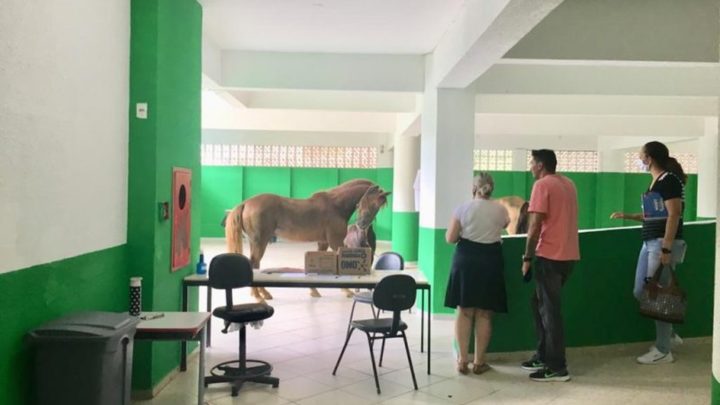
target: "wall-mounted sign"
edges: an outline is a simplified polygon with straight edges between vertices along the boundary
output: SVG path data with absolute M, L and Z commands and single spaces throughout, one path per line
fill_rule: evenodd
M 191 224 L 191 170 L 183 168 L 173 168 L 172 197 L 172 223 L 171 262 L 171 270 L 175 271 L 190 264 Z

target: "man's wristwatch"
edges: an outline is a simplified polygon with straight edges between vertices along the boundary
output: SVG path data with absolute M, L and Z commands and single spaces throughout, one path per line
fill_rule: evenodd
M 530 262 L 534 259 L 532 258 L 534 257 L 530 256 L 523 255 L 522 258 L 523 262 Z
M 663 247 L 662 246 L 661 251 L 664 254 L 670 254 L 672 252 L 671 249 L 670 249 Z

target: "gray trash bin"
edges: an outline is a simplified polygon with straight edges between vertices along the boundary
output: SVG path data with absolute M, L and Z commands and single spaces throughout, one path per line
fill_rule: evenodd
M 34 388 L 37 404 L 70 405 L 126 405 L 130 403 L 133 339 L 139 319 L 122 313 L 102 312 L 81 312 L 55 320 L 31 331 L 29 335 L 36 347 Z

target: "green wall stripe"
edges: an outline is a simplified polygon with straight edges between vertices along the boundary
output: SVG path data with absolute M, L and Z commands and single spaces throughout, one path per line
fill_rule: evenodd
M 632 292 L 637 255 L 641 245 L 639 228 L 580 233 L 581 257 L 563 291 L 563 310 L 568 346 L 587 346 L 651 340 L 655 337 L 652 321 L 640 316 Z M 712 335 L 715 243 L 715 223 L 687 225 L 685 229 L 685 238 L 692 253 L 686 256 L 686 260 L 678 269 L 678 279 L 688 296 L 688 311 L 685 323 L 676 327 L 680 335 L 690 337 Z M 494 351 L 531 350 L 536 343 L 529 301 L 534 291 L 534 283 L 523 283 L 520 276 L 521 256 L 524 250 L 525 237 L 509 237 L 503 239 L 503 252 L 505 260 L 505 275 L 509 313 L 495 316 L 493 336 L 489 350 Z M 419 267 L 432 283 L 433 311 L 437 313 L 451 313 L 452 309 L 442 307 L 453 248 L 444 241 L 444 229 L 420 228 Z
M 102 311 L 126 311 L 128 303 L 126 245 L 111 248 L 0 275 L 0 306 L 3 310 L 0 338 L 0 388 L 0 404 L 27 404 L 33 402 L 31 394 L 36 387 L 32 386 L 34 378 L 32 374 L 34 360 L 31 345 L 24 339 L 28 331 L 48 321 L 73 312 L 93 310 Z
M 202 181 L 200 167 L 200 111 L 202 10 L 196 0 L 131 0 L 130 104 L 148 102 L 148 120 L 138 120 L 130 113 L 130 143 L 128 213 L 128 246 L 129 274 L 143 277 L 143 308 L 150 310 L 180 310 L 181 279 L 194 271 L 194 262 L 197 258 L 201 225 Z M 174 273 L 170 271 L 171 239 L 172 222 L 158 219 L 158 202 L 172 202 L 172 171 L 174 167 L 189 168 L 192 172 L 191 217 L 191 259 L 189 264 Z M 138 342 L 133 363 L 133 388 L 146 390 L 152 388 L 179 364 L 179 342 Z
M 720 405 L 720 382 L 716 379 L 714 375 L 712 376 L 711 391 L 711 404 L 714 405 Z
M 392 212 L 392 250 L 402 255 L 405 261 L 418 261 L 418 240 L 419 216 L 419 212 Z

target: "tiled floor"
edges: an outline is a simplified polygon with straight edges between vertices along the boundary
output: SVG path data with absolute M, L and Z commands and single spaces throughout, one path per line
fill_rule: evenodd
M 529 356 L 529 352 L 499 353 L 488 355 L 493 370 L 480 376 L 465 376 L 456 374 L 451 346 L 453 328 L 451 319 L 433 319 L 432 375 L 426 374 L 426 355 L 419 351 L 419 313 L 405 314 L 403 319 L 409 324 L 409 338 L 419 389 L 414 391 L 401 340 L 388 341 L 383 367 L 379 369 L 382 394 L 376 395 L 366 340 L 362 334 L 354 334 L 336 376 L 330 375 L 343 343 L 351 302 L 340 290 L 321 290 L 323 298 L 311 298 L 307 289 L 276 289 L 270 290 L 276 299 L 269 301 L 276 313 L 259 329 L 248 329 L 248 356 L 271 362 L 281 382 L 278 389 L 247 383 L 234 399 L 227 385 L 213 385 L 206 390 L 206 403 L 214 405 L 239 404 L 365 405 L 370 404 L 396 405 L 413 404 L 638 404 L 708 404 L 710 395 L 711 338 L 689 339 L 675 351 L 676 363 L 656 366 L 642 366 L 635 363 L 634 357 L 646 350 L 650 342 L 589 348 L 572 348 L 567 351 L 573 381 L 565 383 L 539 383 L 530 381 L 517 364 Z M 180 373 L 151 401 L 134 401 L 133 404 L 197 404 L 197 358 L 195 357 L 186 373 Z M 269 246 L 262 267 L 301 266 L 304 251 L 314 249 L 312 244 L 287 244 L 282 242 Z M 212 346 L 207 351 L 207 366 L 236 357 L 238 334 L 221 334 L 219 322 L 213 324 Z M 202 240 L 207 260 L 224 249 L 222 240 Z M 355 313 L 361 317 L 371 317 L 370 308 L 360 304 Z M 236 300 L 250 300 L 248 291 L 239 291 Z M 214 303 L 224 302 L 223 292 L 214 292 Z M 388 249 L 387 245 L 380 244 L 379 250 Z

